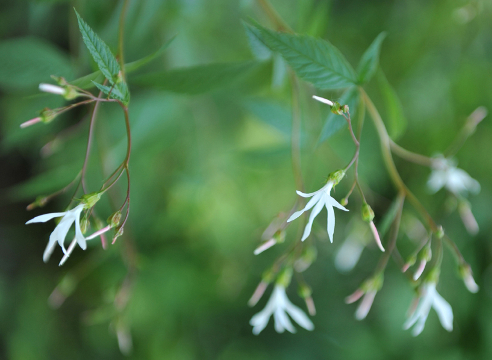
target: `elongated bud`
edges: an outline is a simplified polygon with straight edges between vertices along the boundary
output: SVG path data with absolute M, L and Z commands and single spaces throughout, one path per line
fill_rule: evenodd
M 470 204 L 465 200 L 461 200 L 458 206 L 459 213 L 463 223 L 465 227 L 470 235 L 476 235 L 479 231 L 479 227 L 477 222 L 471 210 Z
M 114 228 L 116 227 L 120 224 L 121 218 L 121 211 L 116 211 L 116 212 L 109 216 L 107 220 L 107 223 L 111 226 L 109 227 Z
M 85 206 L 85 209 L 89 209 L 93 207 L 100 199 L 103 193 L 104 192 L 94 192 L 92 193 L 86 194 L 82 196 L 81 201 Z
M 413 254 L 409 256 L 405 264 L 402 269 L 402 272 L 406 272 L 407 271 L 409 267 L 413 266 L 416 263 L 417 259 L 417 255 L 415 254 Z
M 49 197 L 47 196 L 38 196 L 35 201 L 27 206 L 27 210 L 32 210 L 38 207 L 43 207 L 49 201 Z
M 361 211 L 362 213 L 362 217 L 364 221 L 369 223 L 372 222 L 375 216 L 374 212 L 370 206 L 365 202 L 362 205 Z
M 294 262 L 294 267 L 297 272 L 302 272 L 309 268 L 310 265 L 316 260 L 317 256 L 317 250 L 315 246 L 308 246 L 304 248 L 302 253 L 300 257 Z
M 80 94 L 74 87 L 70 85 L 62 78 L 57 78 L 59 83 L 63 87 L 50 84 L 41 83 L 39 86 L 39 90 L 41 91 L 63 96 L 67 100 L 71 100 L 79 96 Z
M 114 244 L 118 237 L 122 236 L 124 232 L 124 227 L 119 227 L 116 232 L 112 240 L 112 244 Z
M 333 186 L 335 186 L 342 180 L 345 175 L 345 171 L 343 170 L 337 170 L 337 171 L 330 173 L 328 176 L 327 182 L 333 182 Z
M 312 298 L 312 291 L 310 287 L 306 284 L 304 283 L 299 286 L 298 291 L 299 296 L 305 300 L 306 306 L 310 315 L 313 316 L 316 314 L 316 310 L 313 299 Z
M 40 117 L 36 117 L 20 124 L 20 128 L 25 128 L 33 125 L 37 123 L 42 122 L 42 118 Z
M 89 222 L 87 218 L 85 216 L 80 222 L 80 229 L 83 235 L 84 234 L 87 232 Z
M 478 292 L 479 288 L 472 275 L 471 267 L 466 263 L 461 263 L 459 266 L 459 271 L 460 275 L 463 280 L 465 285 L 470 292 L 474 293 Z
M 330 106 L 333 106 L 334 104 L 333 102 L 327 99 L 317 96 L 313 95 L 313 98 L 318 101 L 326 104 Z
M 59 112 L 57 110 L 53 110 L 48 108 L 44 108 L 40 113 L 40 121 L 46 124 L 49 123 L 57 116 Z
M 287 288 L 289 285 L 290 284 L 293 272 L 292 268 L 290 267 L 286 267 L 278 274 L 277 278 L 276 283 L 281 286 L 285 288 Z

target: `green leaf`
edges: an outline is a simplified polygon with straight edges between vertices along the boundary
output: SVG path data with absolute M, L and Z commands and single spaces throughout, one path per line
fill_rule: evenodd
M 164 43 L 157 51 L 131 63 L 125 64 L 125 72 L 128 73 L 134 72 L 148 63 L 152 61 L 163 53 L 172 42 L 173 42 L 177 35 L 174 35 L 174 36 Z
M 69 57 L 64 53 L 51 44 L 41 39 L 33 37 L 21 37 L 0 42 L 0 87 L 7 90 L 31 90 L 42 82 L 50 81 L 50 75 L 56 75 L 70 78 L 73 73 Z
M 320 137 L 318 143 L 321 143 L 328 139 L 342 129 L 342 128 L 347 127 L 347 122 L 343 116 L 334 114 L 330 111 L 326 121 L 321 132 Z M 345 92 L 339 100 L 336 100 L 342 105 L 348 105 L 349 107 L 351 118 L 353 119 L 357 110 L 357 107 L 359 99 L 359 93 L 356 87 L 352 87 L 345 91 Z M 323 105 L 327 107 L 329 105 Z
M 386 119 L 389 134 L 392 139 L 395 140 L 404 133 L 407 126 L 407 121 L 403 111 L 403 108 L 396 92 L 386 78 L 383 72 L 379 70 L 378 75 L 378 81 L 384 102 L 385 102 L 386 114 L 385 121 Z
M 204 93 L 222 87 L 227 86 L 240 79 L 245 77 L 260 66 L 262 63 L 258 61 L 247 61 L 249 62 L 229 63 L 220 63 L 181 68 L 168 71 L 152 73 L 146 74 L 135 78 L 134 82 L 139 85 L 156 87 L 161 89 L 179 93 L 194 94 Z
M 386 32 L 381 32 L 376 38 L 365 52 L 362 57 L 360 61 L 359 65 L 357 69 L 358 75 L 358 80 L 360 84 L 367 83 L 372 77 L 375 73 L 378 67 L 380 50 L 382 42 L 386 36 Z
M 94 82 L 94 84 L 98 89 L 111 98 L 119 100 L 123 102 L 124 104 L 128 104 L 129 100 L 129 94 L 128 89 L 126 85 L 126 83 L 122 82 L 118 83 L 112 87 L 110 87 Z
M 336 89 L 345 88 L 355 84 L 357 78 L 356 73 L 337 48 L 326 41 L 308 36 L 294 35 L 272 31 L 265 28 L 257 24 L 253 26 L 246 24 L 254 35 L 272 50 L 277 51 L 283 56 L 298 75 L 305 80 L 313 84 L 320 89 Z
M 88 25 L 80 16 L 76 10 L 75 11 L 78 21 L 80 31 L 84 42 L 103 75 L 113 84 L 117 82 L 120 70 L 120 67 L 116 59 L 110 49 Z
M 153 53 L 148 55 L 145 57 L 130 63 L 125 64 L 125 73 L 129 74 L 139 69 L 153 60 L 162 54 L 165 49 L 169 46 L 176 36 L 175 35 L 158 49 L 158 50 Z M 70 82 L 73 85 L 83 89 L 89 89 L 94 87 L 94 82 L 99 83 L 104 82 L 104 76 L 101 71 L 97 71 L 92 73 L 85 76 L 79 78 Z
M 292 118 L 291 110 L 287 107 L 280 103 L 261 99 L 255 99 L 253 100 L 247 100 L 244 104 L 247 110 L 257 117 L 259 119 L 269 125 L 278 130 L 288 138 L 290 139 Z

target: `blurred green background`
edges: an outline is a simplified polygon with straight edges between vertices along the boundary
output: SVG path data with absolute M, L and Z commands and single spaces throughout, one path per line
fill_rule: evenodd
M 360 215 L 356 199 L 348 203 L 349 213 L 338 212 L 334 244 L 329 243 L 323 221 L 316 220 L 313 235 L 318 245 L 318 260 L 305 272 L 317 307 L 313 333 L 298 327 L 298 334 L 276 334 L 272 321 L 259 336 L 252 335 L 249 319 L 262 308 L 270 295 L 271 286 L 255 309 L 246 305 L 264 270 L 292 243 L 298 224 L 291 225 L 286 242 L 258 256 L 252 255 L 265 228 L 279 212 L 288 211 L 296 199 L 290 152 L 291 92 L 286 65 L 281 58 L 250 44 L 241 21 L 250 17 L 271 28 L 272 24 L 254 0 L 130 0 L 125 29 L 125 59 L 128 63 L 152 53 L 177 33 L 176 39 L 160 56 L 128 77 L 132 98 L 130 106 L 133 140 L 132 161 L 132 208 L 125 235 L 106 251 L 93 241 L 85 252 L 77 248 L 64 267 L 57 267 L 62 252 L 57 248 L 50 262 L 44 265 L 41 257 L 54 223 L 25 226 L 25 221 L 42 213 L 59 211 L 65 207 L 71 193 L 60 196 L 43 208 L 28 212 L 24 208 L 38 196 L 58 190 L 72 180 L 83 164 L 88 128 L 88 107 L 71 111 L 51 123 L 20 130 L 19 124 L 36 116 L 40 109 L 64 104 L 56 95 L 39 94 L 36 87 L 54 74 L 74 79 L 96 70 L 79 34 L 73 7 L 114 51 L 116 47 L 121 1 L 3 0 L 0 5 L 0 358 L 16 360 L 45 359 L 123 359 L 115 333 L 120 333 L 120 343 L 134 342 L 129 358 L 147 359 L 492 359 L 492 278 L 490 233 L 492 193 L 491 124 L 487 117 L 456 157 L 461 167 L 482 184 L 482 193 L 469 199 L 481 230 L 475 238 L 468 235 L 456 211 L 449 211 L 449 197 L 443 190 L 431 196 L 425 187 L 430 170 L 395 159 L 404 180 L 463 251 L 482 290 L 471 295 L 458 277 L 452 254 L 446 249 L 439 291 L 455 310 L 454 332 L 446 333 L 432 310 L 423 333 L 417 339 L 401 328 L 414 291 L 392 261 L 387 268 L 385 283 L 365 321 L 354 320 L 355 306 L 343 302 L 372 271 L 380 255 L 374 245 L 365 250 L 357 267 L 349 274 L 340 274 L 333 265 L 334 254 Z M 445 150 L 473 110 L 479 106 L 491 107 L 492 99 L 492 2 L 483 0 L 415 1 L 351 1 L 271 0 L 272 5 L 296 32 L 327 39 L 339 48 L 353 66 L 380 31 L 387 31 L 379 63 L 399 96 L 409 125 L 398 142 L 407 148 L 429 156 Z M 309 99 L 315 90 L 301 82 L 302 166 L 307 191 L 317 190 L 328 173 L 342 167 L 353 155 L 353 146 L 346 130 L 338 133 L 322 144 L 316 143 L 327 116 L 327 109 Z M 90 159 L 88 186 L 94 191 L 124 156 L 126 142 L 121 109 L 104 103 L 97 119 L 95 140 Z M 378 139 L 371 122 L 367 121 L 362 137 L 360 172 L 379 222 L 395 194 L 380 157 Z M 147 73 L 215 63 L 229 63 L 221 73 L 166 72 L 158 81 L 149 81 Z M 365 88 L 385 116 L 376 78 Z M 412 244 L 403 232 L 398 241 L 404 256 L 412 252 Z M 103 219 L 112 212 L 107 196 L 96 208 Z M 291 300 L 304 309 L 294 284 L 287 290 Z M 339 199 L 348 191 L 350 180 L 339 184 L 334 195 Z M 124 199 L 124 182 L 111 195 L 118 204 Z M 338 99 L 340 92 L 322 92 L 325 97 Z

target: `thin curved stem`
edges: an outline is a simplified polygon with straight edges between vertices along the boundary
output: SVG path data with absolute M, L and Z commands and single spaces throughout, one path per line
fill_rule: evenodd
M 401 158 L 414 163 L 428 167 L 432 167 L 433 163 L 434 162 L 432 158 L 419 154 L 409 151 L 400 146 L 390 139 L 389 141 L 392 152 Z

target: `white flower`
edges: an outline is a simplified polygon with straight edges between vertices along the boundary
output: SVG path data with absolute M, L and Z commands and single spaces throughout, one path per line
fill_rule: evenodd
M 286 221 L 289 222 L 295 220 L 305 212 L 313 208 L 302 237 L 303 242 L 310 234 L 314 219 L 320 212 L 325 205 L 326 207 L 328 215 L 327 224 L 327 231 L 331 242 L 333 242 L 333 237 L 335 225 L 335 216 L 333 206 L 345 211 L 349 211 L 337 202 L 337 201 L 330 196 L 330 192 L 334 185 L 334 181 L 330 180 L 319 190 L 313 193 L 306 194 L 296 190 L 297 194 L 303 197 L 312 197 L 311 199 L 302 210 L 296 212 Z
M 271 315 L 273 314 L 275 329 L 278 333 L 282 333 L 286 330 L 292 333 L 297 332 L 287 315 L 288 314 L 301 326 L 307 330 L 314 330 L 314 325 L 304 312 L 299 308 L 291 303 L 287 297 L 284 286 L 277 284 L 275 286 L 271 296 L 264 309 L 251 318 L 250 323 L 253 327 L 253 334 L 258 335 L 267 325 Z
M 65 255 L 67 251 L 64 246 L 64 241 L 69 230 L 72 224 L 75 222 L 75 238 L 80 247 L 84 250 L 87 248 L 86 244 L 86 240 L 83 235 L 80 228 L 80 215 L 85 205 L 81 204 L 70 210 L 65 212 L 44 214 L 36 217 L 25 223 L 27 224 L 45 222 L 57 217 L 63 217 L 50 236 L 49 241 L 44 253 L 43 258 L 44 262 L 48 261 L 52 253 L 57 241 Z
M 431 307 L 435 310 L 443 327 L 448 331 L 452 331 L 453 327 L 453 314 L 452 309 L 448 302 L 439 295 L 436 289 L 436 282 L 431 282 L 423 285 L 423 293 L 420 298 L 416 309 L 403 325 L 404 330 L 408 329 L 415 324 L 412 333 L 413 336 L 418 336 L 423 331 L 427 317 L 430 311 Z
M 428 188 L 434 193 L 444 187 L 452 193 L 456 195 L 467 195 L 468 192 L 476 193 L 480 192 L 480 184 L 467 173 L 463 170 L 456 167 L 456 163 L 449 159 L 439 156 L 434 159 L 432 167 L 433 169 L 431 174 L 427 183 Z

